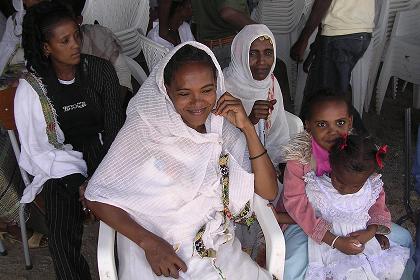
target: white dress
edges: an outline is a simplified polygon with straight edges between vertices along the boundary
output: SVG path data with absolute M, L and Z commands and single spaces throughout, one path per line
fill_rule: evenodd
M 409 256 L 409 249 L 390 242 L 390 249 L 383 251 L 375 237 L 365 244 L 365 249 L 361 254 L 355 255 L 347 255 L 341 252 L 337 249 L 333 249 L 325 243 L 319 244 L 308 238 L 308 253 L 309 263 L 306 275 L 306 279 L 350 280 L 377 279 L 400 279 Z M 368 211 L 377 199 L 383 187 L 383 183 L 378 174 L 372 175 L 358 192 L 353 194 L 343 195 L 339 194 L 336 189 L 332 186 L 330 177 L 326 176 L 317 177 L 313 171 L 305 175 L 306 189 L 306 193 L 308 198 L 315 210 L 317 216 L 320 216 L 332 224 L 331 232 L 336 235 L 345 236 L 356 231 L 366 229 L 366 224 L 370 218 Z

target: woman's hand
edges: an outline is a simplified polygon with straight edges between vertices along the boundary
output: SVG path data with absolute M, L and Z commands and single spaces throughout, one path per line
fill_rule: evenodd
M 154 273 L 158 276 L 165 275 L 163 276 L 169 277 L 169 276 L 176 279 L 179 278 L 179 271 L 187 272 L 187 267 L 185 263 L 178 257 L 173 247 L 167 242 L 163 239 L 151 233 L 149 237 L 142 243 L 144 244 L 142 247 L 145 252 L 145 256 L 151 267 Z
M 269 100 L 256 100 L 254 104 L 251 112 L 249 116 L 250 121 L 251 121 L 253 125 L 257 124 L 260 119 L 267 119 L 269 115 L 270 110 L 274 110 L 274 106 L 277 102 L 276 98 L 272 100 L 268 101 Z
M 375 236 L 380 245 L 383 250 L 389 249 L 390 247 L 390 243 L 388 238 L 384 235 L 380 234 L 376 234 Z
M 362 253 L 364 249 L 364 245 L 357 240 L 356 238 L 352 237 L 346 237 L 340 236 L 336 241 L 334 245 L 336 249 L 347 255 L 356 255 Z
M 226 118 L 230 122 L 238 128 L 243 129 L 248 126 L 252 125 L 252 124 L 247 115 L 240 100 L 234 97 L 229 93 L 225 92 L 220 98 L 217 102 L 215 111 L 213 112 L 217 115 L 220 115 Z
M 93 222 L 96 218 L 91 210 L 88 208 L 85 196 L 85 191 L 89 181 L 89 179 L 88 179 L 83 182 L 83 183 L 79 188 L 79 200 L 81 203 L 83 208 L 82 208 L 85 213 L 85 214 L 88 219 L 89 220 Z

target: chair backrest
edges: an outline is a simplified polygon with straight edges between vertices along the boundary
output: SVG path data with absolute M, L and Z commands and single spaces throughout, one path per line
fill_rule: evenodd
M 119 1 L 97 0 L 86 0 L 84 8 L 82 12 L 83 18 L 83 23 L 88 24 L 94 24 L 95 21 L 104 26 L 109 28 L 117 37 L 121 42 L 124 54 L 134 58 L 140 53 L 139 36 L 141 34 L 146 34 L 149 18 L 149 0 L 127 0 Z
M 286 115 L 286 120 L 288 125 L 290 138 L 291 138 L 304 130 L 304 126 L 302 120 L 297 116 L 287 111 L 285 111 Z
M 402 11 L 409 10 L 413 3 L 413 0 L 388 0 L 389 2 L 388 18 L 387 23 L 386 37 L 388 40 L 391 35 L 397 12 Z M 386 0 L 381 0 L 384 1 Z
M 258 4 L 253 13 L 253 19 L 258 22 L 267 25 L 271 31 L 275 34 L 279 34 L 288 33 L 292 31 L 298 24 L 305 11 L 308 10 L 312 0 L 260 0 Z
M 394 23 L 391 35 L 391 37 L 402 36 L 403 36 L 411 34 L 417 34 L 417 36 L 420 36 L 420 7 L 417 7 L 417 8 L 410 10 L 401 11 L 397 13 Z
M 144 84 L 143 83 L 147 78 L 147 76 L 145 72 L 141 66 L 133 59 L 127 56 L 124 56 L 125 59 L 130 70 L 131 74 L 135 79 L 138 83 L 140 85 Z
M 148 68 L 150 73 L 152 71 L 154 66 L 170 51 L 165 47 L 153 41 L 145 36 L 141 35 L 140 36 L 142 49 Z

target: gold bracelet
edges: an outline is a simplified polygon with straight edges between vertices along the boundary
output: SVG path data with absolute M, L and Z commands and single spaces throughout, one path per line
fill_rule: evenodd
M 264 148 L 264 152 L 258 155 L 253 157 L 249 157 L 249 160 L 254 160 L 262 156 L 267 153 L 267 150 L 265 149 Z

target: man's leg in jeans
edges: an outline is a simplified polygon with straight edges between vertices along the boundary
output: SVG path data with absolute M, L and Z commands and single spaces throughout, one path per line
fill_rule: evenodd
M 319 36 L 319 42 L 315 51 L 315 58 L 311 66 L 305 89 L 305 100 L 319 89 L 325 88 L 329 88 L 338 92 L 345 94 L 349 92 L 349 88 L 351 73 L 355 65 L 365 52 L 370 42 L 371 36 L 368 32 L 339 36 Z M 364 132 L 365 130 L 360 117 L 354 107 L 351 113 L 354 115 L 354 124 L 357 130 Z

